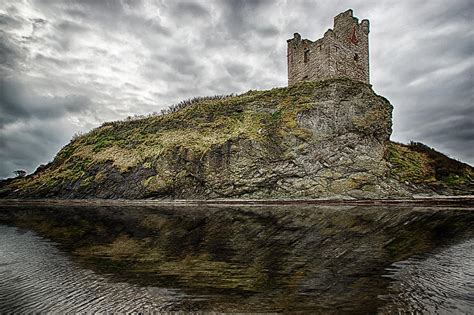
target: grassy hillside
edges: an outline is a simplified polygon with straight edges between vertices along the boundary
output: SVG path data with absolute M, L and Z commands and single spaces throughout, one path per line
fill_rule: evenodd
M 105 123 L 86 134 L 76 137 L 58 152 L 52 163 L 38 169 L 33 175 L 3 182 L 0 186 L 0 196 L 40 198 L 47 197 L 70 198 L 262 198 L 309 198 L 347 195 L 351 198 L 377 198 L 381 196 L 405 196 L 419 187 L 424 191 L 428 188 L 443 193 L 473 193 L 473 169 L 421 144 L 402 145 L 388 141 L 391 130 L 391 105 L 386 99 L 375 94 L 369 85 L 345 79 L 317 82 L 306 82 L 289 87 L 260 91 L 252 91 L 235 96 L 200 98 L 182 102 L 165 114 Z
M 32 176 L 15 181 L 15 188 L 22 190 L 48 190 L 64 182 L 80 181 L 80 185 L 85 186 L 105 175 L 105 169 L 92 176 L 86 170 L 97 165 L 110 163 L 123 174 L 138 166 L 145 168 L 157 167 L 154 163 L 155 157 L 170 154 L 176 154 L 176 147 L 181 152 L 196 156 L 201 156 L 210 150 L 213 146 L 222 144 L 233 138 L 242 138 L 266 141 L 270 134 L 289 134 L 302 138 L 308 137 L 307 131 L 297 127 L 296 114 L 309 107 L 314 89 L 319 85 L 330 84 L 330 82 L 320 83 L 308 82 L 289 88 L 276 88 L 265 91 L 250 91 L 241 95 L 228 97 L 221 99 L 204 99 L 189 103 L 187 107 L 171 113 L 138 119 L 131 119 L 122 121 L 108 122 L 86 134 L 77 137 L 59 151 L 53 162 Z M 152 179 L 145 182 L 145 186 L 158 184 Z
M 415 142 L 409 144 L 391 143 L 388 151 L 387 158 L 391 165 L 391 175 L 401 181 L 413 184 L 421 184 L 429 186 L 436 190 L 440 190 L 446 188 L 464 190 L 469 190 L 474 191 L 474 169 L 469 165 L 450 158 L 443 154 L 421 143 Z

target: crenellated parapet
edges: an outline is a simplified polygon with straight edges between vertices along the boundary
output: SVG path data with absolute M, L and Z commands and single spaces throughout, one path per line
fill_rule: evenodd
M 287 41 L 288 45 L 287 57 L 288 67 L 288 84 L 291 85 L 297 82 L 304 81 L 316 81 L 333 78 L 349 78 L 367 83 L 369 83 L 369 52 L 368 35 L 370 31 L 369 21 L 365 19 L 359 23 L 358 18 L 353 16 L 353 11 L 350 9 L 337 15 L 334 19 L 334 24 L 333 29 L 328 29 L 324 34 L 323 38 L 313 41 L 306 39 L 302 39 L 300 34 L 295 33 L 293 38 Z

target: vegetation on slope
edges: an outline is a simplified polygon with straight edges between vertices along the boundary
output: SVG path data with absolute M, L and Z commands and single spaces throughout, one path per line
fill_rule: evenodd
M 311 102 L 311 97 L 317 85 L 330 84 L 331 82 L 320 83 L 306 82 L 290 88 L 276 88 L 265 91 L 252 91 L 236 96 L 203 98 L 188 102 L 181 102 L 187 106 L 177 106 L 178 110 L 171 111 L 164 115 L 157 115 L 139 119 L 131 119 L 123 121 L 108 122 L 86 134 L 76 137 L 58 153 L 53 162 L 32 176 L 14 180 L 16 189 L 32 191 L 52 189 L 60 183 L 79 181 L 84 186 L 104 175 L 101 171 L 92 178 L 86 170 L 105 163 L 110 163 L 121 172 L 126 172 L 135 167 L 155 168 L 154 157 L 170 153 L 177 148 L 182 152 L 200 157 L 214 146 L 235 138 L 257 139 L 263 140 L 276 131 L 282 133 L 290 133 L 298 137 L 307 137 L 307 131 L 297 128 L 296 117 L 297 113 L 307 108 Z
M 327 158 L 334 150 L 350 152 L 328 164 L 324 161 L 315 162 L 310 156 L 307 162 L 297 164 L 313 165 L 321 162 L 326 169 L 321 172 L 320 191 L 340 193 L 375 179 L 362 173 L 369 168 L 385 168 L 383 161 L 366 159 L 364 163 L 355 166 L 350 159 L 367 153 L 354 151 L 355 144 L 342 140 L 327 153 L 319 147 L 315 151 L 305 150 L 308 141 L 331 141 L 342 134 L 356 134 L 365 139 L 376 137 L 383 154 L 391 127 L 391 106 L 388 101 L 376 95 L 367 84 L 344 79 L 338 79 L 319 82 L 303 82 L 294 86 L 263 91 L 250 91 L 241 95 L 220 96 L 194 99 L 179 103 L 164 114 L 122 121 L 108 122 L 86 134 L 76 137 L 58 153 L 53 162 L 38 169 L 33 175 L 4 182 L 0 188 L 1 196 L 63 197 L 69 192 L 81 191 L 79 195 L 72 193 L 72 197 L 89 197 L 101 186 L 100 198 L 128 198 L 125 191 L 144 192 L 139 198 L 150 197 L 175 196 L 176 187 L 198 187 L 203 180 L 198 173 L 204 157 L 217 148 L 211 159 L 219 159 L 231 152 L 224 152 L 227 144 L 246 140 L 269 152 L 268 156 L 276 160 L 290 160 L 303 154 Z M 387 159 L 391 165 L 391 175 L 400 181 L 418 185 L 457 187 L 472 184 L 472 167 L 452 160 L 441 154 L 420 144 L 404 145 L 393 143 L 387 148 Z M 282 179 L 280 186 L 302 192 L 299 187 L 310 190 L 315 186 L 304 169 L 303 174 L 286 172 L 285 166 L 281 164 L 282 173 L 276 175 L 263 171 L 247 173 L 240 183 L 235 184 L 235 177 L 227 178 L 226 191 L 235 191 L 235 186 L 241 185 L 239 193 L 245 193 L 247 184 L 253 177 L 260 177 L 249 185 L 253 189 L 268 188 L 274 197 L 273 186 L 267 186 L 269 181 Z M 325 106 L 330 110 L 315 115 L 315 127 L 303 128 L 298 119 L 304 114 L 320 109 Z M 258 156 L 245 159 L 236 168 L 253 163 L 258 168 L 276 168 L 266 164 L 269 160 Z M 326 123 L 316 137 L 311 130 L 323 126 L 317 115 L 325 115 Z M 308 176 L 308 182 L 298 186 L 295 181 Z M 216 167 L 217 177 L 224 177 L 220 164 Z M 108 196 L 105 188 L 114 185 L 115 191 Z M 342 168 L 330 168 L 338 161 L 342 161 Z M 359 104 L 349 111 L 345 106 L 355 103 Z M 235 168 L 225 175 L 235 175 Z M 290 178 L 289 183 L 284 182 L 285 176 Z M 338 118 L 347 116 L 349 121 Z M 202 184 L 199 189 L 208 189 Z M 137 199 L 137 194 L 128 197 Z M 338 109 L 332 110 L 334 103 Z M 327 128 L 332 132 L 324 133 Z
M 389 148 L 387 157 L 391 165 L 391 174 L 401 181 L 416 184 L 425 184 L 434 188 L 441 188 L 445 187 L 452 188 L 465 187 L 473 189 L 474 185 L 474 169 L 470 166 L 466 164 L 450 158 L 443 154 L 421 143 L 413 142 L 407 145 L 392 142 Z

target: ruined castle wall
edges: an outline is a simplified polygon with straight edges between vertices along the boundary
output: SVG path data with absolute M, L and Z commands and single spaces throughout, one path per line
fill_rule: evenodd
M 321 39 L 315 42 L 307 40 L 295 41 L 290 45 L 288 45 L 288 66 L 291 71 L 289 71 L 289 86 L 297 82 L 306 80 L 313 81 L 331 78 L 330 69 L 330 40 Z
M 345 77 L 364 82 L 369 84 L 369 54 L 368 43 L 369 23 L 366 19 L 359 23 L 357 18 L 352 16 L 352 9 L 340 14 L 334 18 L 334 30 L 329 29 L 324 35 L 324 37 L 314 42 L 306 39 L 301 39 L 300 35 L 296 33 L 293 39 L 288 40 L 288 84 L 291 85 L 297 82 L 304 81 L 315 81 L 333 78 Z
M 337 75 L 343 77 L 347 77 L 367 83 L 369 83 L 369 49 L 368 42 L 369 24 L 368 20 L 363 20 L 360 24 L 357 18 L 353 16 L 352 9 L 340 14 L 334 18 L 334 29 L 335 41 L 334 54 L 332 54 L 333 60 Z

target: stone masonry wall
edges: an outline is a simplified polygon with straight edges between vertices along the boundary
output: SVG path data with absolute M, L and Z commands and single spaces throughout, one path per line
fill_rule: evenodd
M 360 24 L 357 18 L 353 17 L 353 10 L 348 10 L 334 17 L 334 28 L 326 31 L 323 38 L 313 41 L 306 39 L 302 39 L 298 33 L 294 33 L 294 38 L 288 40 L 287 63 L 288 61 L 288 84 L 291 85 L 297 82 L 304 81 L 316 81 L 333 78 L 349 78 L 364 82 L 369 84 L 369 48 L 368 44 L 369 20 L 362 20 Z

